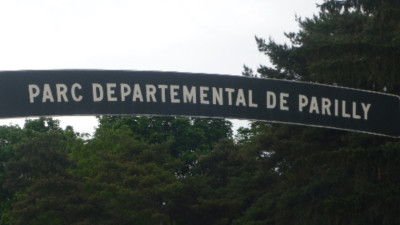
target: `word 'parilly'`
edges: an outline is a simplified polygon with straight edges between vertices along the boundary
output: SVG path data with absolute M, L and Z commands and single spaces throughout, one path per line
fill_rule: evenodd
M 368 121 L 368 114 L 371 104 L 367 104 L 362 102 L 358 103 L 353 101 L 351 104 L 351 110 L 349 111 L 348 103 L 344 100 L 339 101 L 337 98 L 332 100 L 328 98 L 323 97 L 318 99 L 318 98 L 312 95 L 311 100 L 307 96 L 300 94 L 299 97 L 299 107 L 298 109 L 300 113 L 306 110 L 310 113 L 314 113 L 316 114 L 340 116 L 344 118 L 363 119 Z M 360 104 L 362 109 L 362 114 L 359 114 L 359 108 Z

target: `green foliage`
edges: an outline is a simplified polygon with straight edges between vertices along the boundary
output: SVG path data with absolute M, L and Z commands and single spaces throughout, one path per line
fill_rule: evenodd
M 67 146 L 73 145 L 73 137 L 69 131 L 64 131 L 58 127 L 58 122 L 50 118 L 40 118 L 39 120 L 31 121 L 27 121 L 24 128 L 21 133 L 26 135 L 14 149 L 15 156 L 6 163 L 7 178 L 3 184 L 3 188 L 12 194 L 13 203 L 9 213 L 10 224 L 72 224 L 80 220 L 80 214 L 84 211 L 78 208 L 88 203 L 84 201 L 85 195 L 81 190 L 79 181 L 68 173 L 69 168 L 73 168 L 73 164 L 69 159 Z
M 396 1 L 355 1 L 351 0 L 341 1 L 330 0 L 322 4 L 320 14 L 312 18 L 298 19 L 301 29 L 298 33 L 290 33 L 286 34 L 292 44 L 279 44 L 271 40 L 267 43 L 264 39 L 256 38 L 260 50 L 269 56 L 275 68 L 259 67 L 259 73 L 263 76 L 291 79 L 299 79 L 308 81 L 381 91 L 385 90 L 392 93 L 400 94 L 400 82 L 398 74 L 400 68 L 397 60 L 400 56 L 400 30 L 399 26 L 400 12 L 400 4 Z
M 0 129 L 0 184 L 4 184 L 7 178 L 6 163 L 7 161 L 12 160 L 15 156 L 14 150 L 16 145 L 22 140 L 24 136 L 22 130 L 17 126 L 1 126 Z M 10 216 L 10 211 L 12 207 L 12 200 L 13 194 L 6 189 L 0 186 L 0 224 L 5 225 L 9 224 Z
M 241 145 L 252 145 L 256 148 L 263 149 L 267 158 L 264 169 L 276 171 L 278 178 L 246 210 L 243 217 L 235 220 L 233 224 L 399 224 L 398 208 L 400 183 L 395 171 L 399 171 L 400 146 L 398 140 L 339 131 L 284 125 L 261 126 L 256 122 L 251 128 L 238 131 Z M 256 39 L 260 50 L 270 57 L 273 67 L 261 66 L 258 70 L 259 76 L 307 81 L 380 91 L 385 91 L 396 94 L 400 93 L 399 67 L 400 49 L 399 37 L 400 33 L 400 2 L 388 0 L 379 1 L 327 0 L 320 7 L 320 13 L 312 18 L 298 19 L 301 30 L 296 33 L 286 33 L 291 44 L 279 44 L 272 40 Z
M 198 200 L 186 197 L 197 190 L 211 192 L 210 187 L 204 186 L 201 190 L 187 184 L 201 182 L 200 177 L 195 176 L 197 162 L 201 157 L 214 151 L 214 146 L 221 138 L 229 138 L 232 134 L 230 122 L 223 120 L 214 120 L 193 118 L 167 117 L 105 116 L 99 118 L 100 125 L 93 139 L 71 153 L 72 158 L 77 161 L 77 166 L 71 173 L 78 175 L 84 182 L 86 192 L 90 193 L 91 197 L 101 202 L 101 216 L 98 217 L 101 224 L 157 224 L 192 223 L 197 207 L 185 207 L 193 204 L 197 204 Z M 208 220 L 198 220 L 206 222 Z
M 400 158 L 398 142 L 387 141 L 377 147 L 371 144 L 364 148 L 359 146 L 355 147 L 355 143 L 341 143 L 335 146 L 328 146 L 332 150 L 314 143 L 298 146 L 290 152 L 286 152 L 284 159 L 280 151 L 272 154 L 270 159 L 277 162 L 276 169 L 280 174 L 279 181 L 272 189 L 267 191 L 246 211 L 245 216 L 239 219 L 237 224 L 243 224 L 245 220 L 249 224 L 397 224 L 399 207 L 395 205 L 400 196 L 397 190 L 400 184 L 397 173 L 400 168 L 398 163 Z M 295 136 L 296 142 L 305 142 L 310 138 Z M 269 146 L 281 147 L 281 140 L 274 142 Z M 283 168 L 281 158 L 285 160 Z M 341 139 L 348 135 L 343 134 Z M 301 151 L 301 155 L 296 154 Z
M 69 160 L 69 153 L 78 143 L 82 143 L 70 128 L 64 131 L 58 125 L 58 121 L 48 118 L 40 118 L 37 120 L 30 120 L 26 121 L 24 128 L 14 127 L 2 127 L 2 132 L 3 147 L 0 152 L 3 155 L 9 154 L 2 158 L 3 172 L 2 170 L 3 179 L 1 180 L 3 196 L 2 194 L 1 215 L 1 224 L 73 224 L 79 221 L 84 221 L 87 217 L 87 213 L 92 207 L 85 194 L 82 190 L 81 185 L 76 177 L 72 176 L 68 171 L 74 167 L 74 163 Z M 85 218 L 81 217 L 85 214 Z
M 99 118 L 100 126 L 95 135 L 98 139 L 103 132 L 111 132 L 122 129 L 123 127 L 131 132 L 130 136 L 139 141 L 152 144 L 168 143 L 168 150 L 170 155 L 181 162 L 181 168 L 176 172 L 182 175 L 189 173 L 191 168 L 201 154 L 205 154 L 213 149 L 213 147 L 220 139 L 232 137 L 231 122 L 225 120 L 217 119 L 186 118 L 180 117 L 155 117 L 121 116 L 104 116 Z

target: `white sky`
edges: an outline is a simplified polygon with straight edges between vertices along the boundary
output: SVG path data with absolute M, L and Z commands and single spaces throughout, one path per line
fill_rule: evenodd
M 11 70 L 44 69 L 103 69 L 150 70 L 209 73 L 240 75 L 245 64 L 255 70 L 259 64 L 268 64 L 268 58 L 259 52 L 254 37 L 272 38 L 278 42 L 285 42 L 284 32 L 298 31 L 298 24 L 295 20 L 295 15 L 305 18 L 317 13 L 316 3 L 320 4 L 324 0 L 118 0 L 0 0 L 0 71 Z M 81 117 L 59 117 L 62 126 L 72 125 L 76 131 L 92 133 L 98 122 L 94 117 L 83 116 Z M 0 120 L 0 125 L 16 124 L 23 126 L 25 118 Z M 234 121 L 236 128 L 246 123 Z

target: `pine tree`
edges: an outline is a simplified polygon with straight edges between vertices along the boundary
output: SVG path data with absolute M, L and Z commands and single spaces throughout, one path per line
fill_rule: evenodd
M 397 203 L 400 198 L 400 180 L 395 171 L 400 171 L 400 146 L 397 140 L 369 135 L 315 128 L 306 128 L 297 126 L 281 125 L 260 126 L 254 125 L 255 130 L 246 131 L 251 143 L 258 143 L 255 147 L 267 151 L 268 168 L 276 172 L 280 177 L 254 201 L 246 211 L 244 216 L 236 220 L 234 224 L 375 224 L 400 224 L 399 212 L 400 208 Z M 400 2 L 391 0 L 374 1 L 370 0 L 361 1 L 355 0 L 328 0 L 319 6 L 320 10 L 319 14 L 311 18 L 299 19 L 300 31 L 285 34 L 289 39 L 289 44 L 279 44 L 272 40 L 267 41 L 261 38 L 256 39 L 260 51 L 268 55 L 274 67 L 261 66 L 257 71 L 260 76 L 313 82 L 400 94 L 400 67 L 398 61 L 400 57 Z
M 398 60 L 400 56 L 400 29 L 399 25 L 400 17 L 400 2 L 388 0 L 378 1 L 364 1 L 348 0 L 344 1 L 330 0 L 321 5 L 319 15 L 312 18 L 298 19 L 301 30 L 296 33 L 292 32 L 285 35 L 290 39 L 290 44 L 279 44 L 271 40 L 267 43 L 264 39 L 256 38 L 260 51 L 268 55 L 275 68 L 261 67 L 257 70 L 262 76 L 277 77 L 329 84 L 379 91 L 385 91 L 396 94 L 400 94 L 400 78 L 398 74 L 400 67 Z

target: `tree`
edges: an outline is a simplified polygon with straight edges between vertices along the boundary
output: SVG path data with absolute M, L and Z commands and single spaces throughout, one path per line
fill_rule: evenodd
M 214 190 L 202 185 L 202 177 L 195 175 L 198 162 L 201 158 L 215 151 L 215 145 L 222 138 L 228 138 L 231 134 L 231 125 L 229 121 L 221 120 L 175 117 L 141 117 L 131 116 L 115 117 L 104 116 L 100 118 L 100 125 L 93 139 L 88 141 L 86 145 L 77 152 L 72 152 L 72 157 L 78 160 L 78 166 L 74 173 L 82 177 L 85 182 L 87 192 L 91 193 L 91 196 L 103 202 L 104 213 L 101 218 L 101 224 L 126 224 L 134 222 L 136 224 L 180 224 L 195 223 L 193 216 L 205 217 L 205 211 L 213 210 L 206 205 L 215 205 L 214 209 L 220 209 L 216 203 L 205 201 Z M 213 221 L 215 217 L 211 216 L 206 219 L 198 219 L 196 223 Z M 197 207 L 199 198 L 203 198 L 201 208 Z M 190 197 L 195 193 L 196 197 Z M 217 218 L 219 213 L 215 213 Z M 217 196 L 216 192 L 212 195 Z
M 139 140 L 137 135 L 130 130 L 129 123 L 123 124 L 119 122 L 120 126 L 104 126 L 97 130 L 94 138 L 88 141 L 84 147 L 75 152 L 72 152 L 72 157 L 78 161 L 77 168 L 73 170 L 73 173 L 79 175 L 85 183 L 85 190 L 90 194 L 90 198 L 101 202 L 101 213 L 98 217 L 97 224 L 171 224 L 173 220 L 167 209 L 170 203 L 167 200 L 164 194 L 167 189 L 177 181 L 176 175 L 176 171 L 179 165 L 172 158 L 169 151 L 169 142 L 167 141 L 160 143 L 150 143 Z
M 269 56 L 276 68 L 260 67 L 257 71 L 263 76 L 270 76 L 329 84 L 335 84 L 343 86 L 388 92 L 398 94 L 400 90 L 400 79 L 397 74 L 400 69 L 397 60 L 400 54 L 400 32 L 398 24 L 400 19 L 399 2 L 387 0 L 381 1 L 362 1 L 348 0 L 344 1 L 330 0 L 321 5 L 319 15 L 312 18 L 298 19 L 301 30 L 296 33 L 292 32 L 285 35 L 290 39 L 290 44 L 278 44 L 271 40 L 267 43 L 264 39 L 257 38 L 258 48 Z
M 73 146 L 82 144 L 71 129 L 63 130 L 58 126 L 58 121 L 48 118 L 40 118 L 40 119 L 26 121 L 24 128 L 19 133 L 19 140 L 13 149 L 13 157 L 10 157 L 5 164 L 6 178 L 2 186 L 9 194 L 9 207 L 7 213 L 7 220 L 1 221 L 5 224 L 78 224 L 93 224 L 93 217 L 90 217 L 95 208 L 87 198 L 78 179 L 68 172 L 74 166 L 73 162 L 69 160 L 69 152 Z
M 25 137 L 21 128 L 17 126 L 1 126 L 0 129 L 0 225 L 8 224 L 9 218 L 9 211 L 11 210 L 12 198 L 12 193 L 6 189 L 2 187 L 7 178 L 6 163 L 7 162 L 15 157 L 15 149 L 17 145 Z
M 400 197 L 400 183 L 397 175 L 391 171 L 399 171 L 400 146 L 398 141 L 393 139 L 340 131 L 284 125 L 259 126 L 259 123 L 248 130 L 243 130 L 244 144 L 256 144 L 256 148 L 266 150 L 266 167 L 277 172 L 279 178 L 256 199 L 246 211 L 243 217 L 237 219 L 234 224 L 399 224 L 400 219 L 398 214 L 399 208 L 395 203 Z M 400 2 L 388 0 L 379 1 L 327 0 L 320 6 L 320 14 L 311 18 L 299 19 L 300 31 L 285 34 L 289 39 L 289 44 L 279 44 L 272 40 L 266 41 L 261 38 L 256 38 L 259 50 L 269 56 L 274 67 L 260 66 L 257 71 L 259 76 L 298 80 L 387 92 L 399 95 L 400 91 L 400 68 L 397 61 L 400 57 Z
M 232 125 L 230 121 L 219 119 L 187 118 L 181 117 L 155 117 L 133 116 L 103 116 L 99 118 L 100 125 L 95 135 L 108 132 L 125 126 L 129 128 L 133 137 L 137 140 L 151 144 L 156 144 L 169 142 L 169 153 L 182 164 L 177 173 L 184 175 L 189 172 L 190 169 L 196 161 L 199 156 L 212 150 L 214 145 L 221 139 L 232 137 Z

